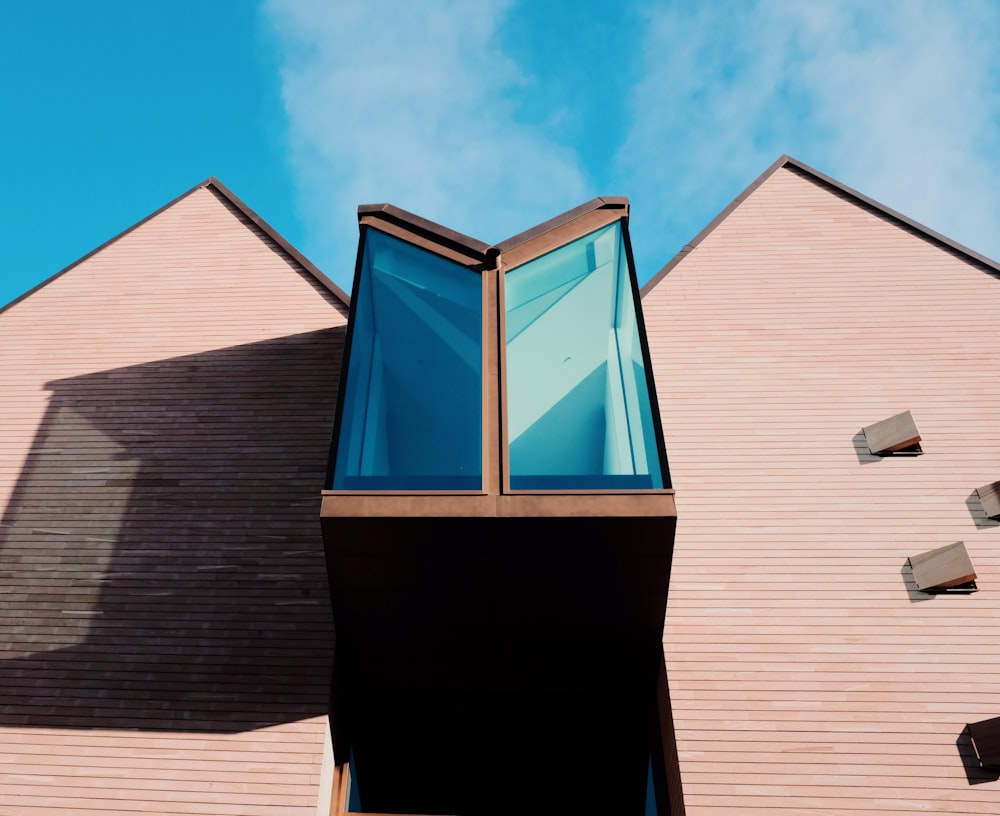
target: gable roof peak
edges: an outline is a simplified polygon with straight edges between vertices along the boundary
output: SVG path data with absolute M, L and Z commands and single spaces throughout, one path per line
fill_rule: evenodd
M 0 306 L 0 314 L 24 300 L 39 290 L 137 229 L 141 226 L 201 189 L 212 189 L 218 193 L 277 245 L 285 253 L 344 305 L 349 306 L 350 298 L 342 289 L 323 273 L 319 269 L 215 176 L 210 177 L 190 188 L 143 218 L 118 233 L 9 302 Z
M 991 259 L 949 238 L 842 183 L 787 154 L 783 154 L 749 185 L 686 245 L 641 288 L 641 296 L 645 296 L 688 254 L 707 238 L 738 206 L 780 169 L 790 167 L 822 184 L 847 196 L 861 206 L 877 212 L 889 220 L 913 229 L 930 241 L 955 251 L 995 272 L 1000 273 L 1000 262 Z

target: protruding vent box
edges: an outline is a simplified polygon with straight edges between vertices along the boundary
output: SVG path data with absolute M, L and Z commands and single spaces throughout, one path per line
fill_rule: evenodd
M 910 412 L 906 411 L 862 429 L 869 449 L 872 454 L 882 456 L 894 454 L 907 454 L 914 455 L 922 453 L 920 443 L 921 437 Z
M 976 591 L 975 583 L 976 575 L 973 565 L 963 542 L 961 541 L 908 558 L 918 590 L 931 593 L 952 590 Z
M 984 768 L 1000 768 L 1000 716 L 990 719 L 970 724 L 968 726 L 973 748 L 980 763 Z
M 1000 520 L 1000 480 L 987 485 L 977 488 L 976 492 L 987 517 L 994 519 Z

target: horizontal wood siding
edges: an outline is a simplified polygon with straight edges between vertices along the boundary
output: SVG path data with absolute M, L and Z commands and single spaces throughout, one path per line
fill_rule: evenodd
M 237 816 L 316 813 L 327 729 L 327 700 L 333 636 L 318 520 L 347 310 L 222 195 L 203 186 L 0 314 L 0 814 L 230 814 Z
M 994 376 L 1000 333 L 1000 280 L 995 274 L 791 167 L 779 168 L 645 297 L 644 308 L 677 503 L 678 528 L 664 639 L 687 816 L 763 813 L 910 816 L 914 813 L 1000 814 L 1000 781 L 967 768 L 971 748 L 962 733 L 966 723 L 1000 715 L 1000 524 L 985 518 L 974 489 L 1000 478 L 1000 379 Z M 906 563 L 907 557 L 963 540 L 978 572 L 978 594 L 934 597 L 916 591 Z M 868 454 L 861 428 L 908 409 L 922 434 L 922 456 L 881 458 Z

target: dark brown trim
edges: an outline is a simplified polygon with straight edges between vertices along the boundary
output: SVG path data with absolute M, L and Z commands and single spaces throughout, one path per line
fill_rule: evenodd
M 629 201 L 627 197 L 619 196 L 603 196 L 591 200 L 555 217 L 507 239 L 497 244 L 496 248 L 499 252 L 504 253 L 587 214 L 600 209 L 611 209 L 620 211 L 610 220 L 620 217 L 629 218 Z
M 373 215 L 359 216 L 359 227 L 369 227 L 379 232 L 393 237 L 411 245 L 479 273 L 492 261 L 487 256 L 460 248 L 455 243 L 443 241 L 440 237 L 425 231 L 418 232 L 396 221 L 384 219 Z
M 399 228 L 393 232 L 391 228 L 384 230 L 399 237 L 404 237 L 400 232 L 413 237 L 403 239 L 441 254 L 442 247 L 460 256 L 461 262 L 480 270 L 495 267 L 496 249 L 490 245 L 387 203 L 359 205 L 358 210 L 359 224 L 369 224 L 383 229 L 386 224 Z
M 890 208 L 846 185 L 787 155 L 783 155 L 746 188 L 641 288 L 641 295 L 645 297 L 675 267 L 728 217 L 734 210 L 779 169 L 787 166 L 854 199 L 857 203 L 873 210 L 889 219 L 914 230 L 933 242 L 955 251 L 984 266 L 995 273 L 1000 273 L 1000 262 L 991 259 L 961 244 Z
M 647 391 L 653 418 L 653 426 L 660 466 L 662 483 L 665 489 L 672 488 L 669 464 L 663 431 L 657 390 L 654 379 L 653 366 L 642 306 L 641 296 L 631 243 L 627 218 L 622 225 L 622 234 L 630 282 L 630 292 L 633 299 L 633 306 L 645 371 Z
M 211 177 L 189 189 L 109 239 L 0 308 L 0 313 L 15 305 L 140 227 L 202 188 L 212 188 L 218 192 L 279 246 L 286 254 L 312 276 L 346 306 L 349 306 L 350 300 L 344 291 L 325 275 L 261 217 L 215 177 Z
M 497 516 L 502 517 L 526 517 L 530 518 L 551 517 L 561 518 L 574 517 L 613 518 L 625 517 L 634 518 L 640 517 L 667 518 L 677 517 L 674 490 L 659 490 L 646 493 L 603 492 L 566 494 L 537 493 L 531 494 L 508 494 L 497 497 Z
M 542 256 L 558 249 L 588 234 L 620 220 L 627 223 L 627 216 L 623 216 L 620 210 L 602 208 L 593 210 L 530 239 L 501 253 L 500 262 L 505 272 L 509 272 Z
M 510 494 L 510 456 L 509 433 L 507 342 L 505 281 L 502 272 L 498 274 L 497 289 L 497 300 L 498 306 L 496 320 L 498 335 L 498 369 L 500 408 L 499 416 L 500 422 L 498 437 L 500 445 L 499 457 L 500 469 L 498 494 Z M 501 255 L 501 267 L 504 262 Z
M 499 376 L 504 352 L 501 343 L 504 336 L 502 329 L 503 314 L 500 310 L 500 271 L 494 268 L 483 272 L 483 302 L 482 327 L 483 349 L 482 424 L 483 451 L 482 455 L 483 487 L 488 494 L 496 495 L 502 492 L 503 475 L 506 471 L 506 463 L 501 440 L 501 428 L 505 407 L 505 396 Z
M 270 238 L 299 265 L 312 276 L 346 306 L 350 305 L 350 300 L 347 294 L 335 283 L 322 272 L 276 230 L 220 181 L 216 177 L 211 177 L 199 186 L 213 188 L 219 192 Z
M 362 223 L 359 227 L 359 238 L 355 258 L 355 266 L 352 278 L 352 291 L 349 303 L 349 312 L 346 326 L 345 341 L 341 359 L 336 405 L 324 486 L 331 486 L 334 480 L 336 459 L 339 443 L 340 431 L 345 404 L 345 397 L 349 374 L 349 364 L 353 339 L 360 283 L 360 274 L 367 231 L 368 227 Z
M 495 495 L 406 493 L 352 494 L 329 490 L 323 490 L 320 516 L 324 519 L 347 518 L 483 518 L 552 517 L 559 518 L 582 517 L 610 518 L 629 517 L 671 518 L 676 516 L 675 495 L 672 489 L 643 492 L 605 492 L 524 493 Z
M 115 235 L 90 251 L 0 308 L 0 313 L 20 302 L 90 258 L 187 197 L 199 189 L 208 185 L 213 179 L 209 179 L 194 186 L 135 223 Z
M 509 271 L 591 232 L 620 219 L 627 223 L 629 215 L 629 203 L 626 197 L 600 197 L 592 200 L 496 245 L 504 271 Z
M 496 497 L 483 495 L 431 494 L 343 494 L 339 491 L 323 490 L 320 517 L 327 519 L 342 517 L 351 518 L 377 518 L 424 517 L 435 518 L 492 517 L 496 515 Z
M 783 155 L 759 176 L 747 187 L 689 242 L 658 272 L 640 289 L 640 297 L 644 297 L 651 290 L 676 266 L 710 234 L 748 197 L 779 169 L 791 160 L 787 155 Z
M 344 493 L 338 490 L 324 490 L 320 517 L 325 518 L 433 518 L 552 517 L 563 518 L 585 516 L 602 518 L 635 517 L 669 518 L 678 515 L 673 490 L 653 490 L 643 493 L 580 492 L 576 493 L 509 493 L 501 495 L 478 495 L 450 493 L 395 493 Z

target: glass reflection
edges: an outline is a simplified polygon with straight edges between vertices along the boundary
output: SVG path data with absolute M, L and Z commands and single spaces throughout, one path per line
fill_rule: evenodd
M 596 489 L 661 488 L 663 484 L 631 282 L 620 221 L 555 250 L 505 274 L 507 413 L 511 489 Z
M 482 486 L 482 278 L 465 267 L 371 228 L 367 229 L 353 319 L 348 373 L 334 469 L 333 489 L 352 490 L 476 490 Z

